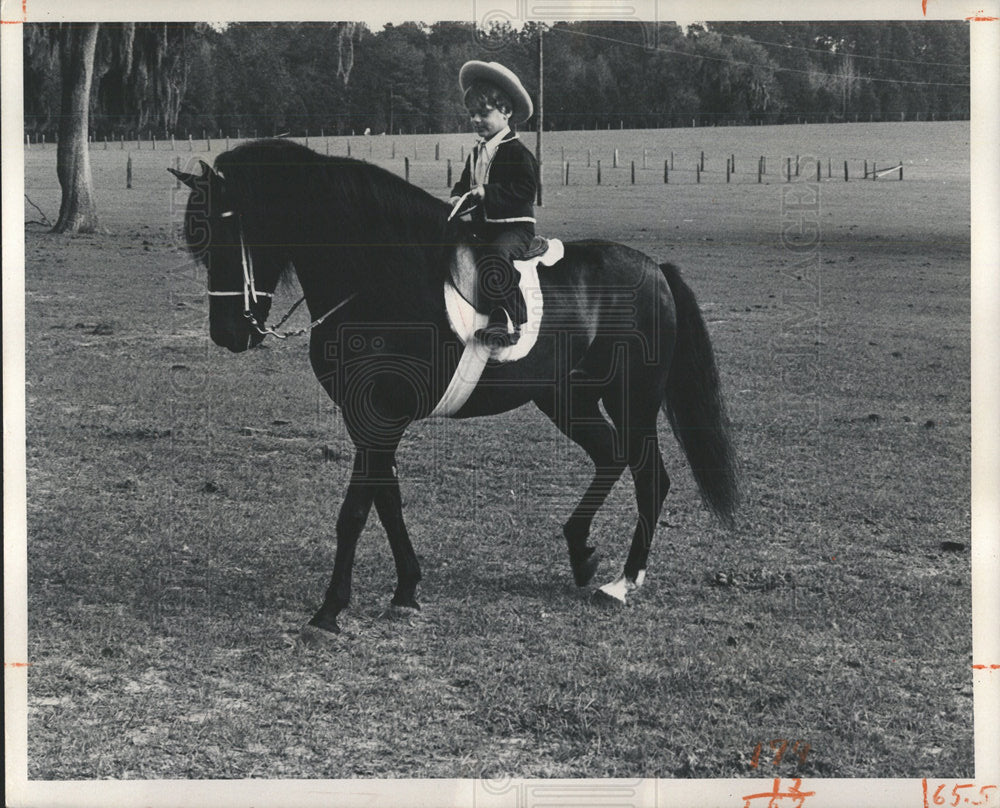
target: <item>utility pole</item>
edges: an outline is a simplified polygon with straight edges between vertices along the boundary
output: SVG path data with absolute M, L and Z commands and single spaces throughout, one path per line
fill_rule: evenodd
M 538 23 L 538 100 L 536 118 L 536 150 L 537 172 L 537 196 L 536 203 L 539 207 L 543 206 L 542 169 L 543 108 L 543 35 L 544 27 L 543 23 Z

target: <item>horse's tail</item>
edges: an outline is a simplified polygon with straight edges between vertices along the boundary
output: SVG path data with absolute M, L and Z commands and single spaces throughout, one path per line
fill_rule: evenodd
M 739 504 L 739 490 L 736 458 L 710 339 L 693 292 L 682 279 L 677 268 L 667 262 L 659 265 L 668 283 L 675 302 L 677 317 L 676 340 L 662 408 L 690 464 L 703 499 L 708 507 L 727 525 L 732 525 L 735 512 Z

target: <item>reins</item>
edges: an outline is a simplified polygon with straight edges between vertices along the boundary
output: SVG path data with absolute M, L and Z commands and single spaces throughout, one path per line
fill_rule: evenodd
M 320 325 L 334 313 L 356 297 L 358 293 L 353 293 L 308 325 L 294 331 L 283 333 L 277 331 L 292 315 L 305 299 L 304 295 L 297 301 L 273 328 L 260 324 L 252 313 L 251 302 L 256 303 L 259 297 L 274 298 L 273 293 L 256 290 L 251 251 L 245 242 L 241 221 L 239 223 L 239 233 L 243 279 L 243 291 L 207 291 L 210 296 L 242 296 L 244 303 L 243 315 L 260 335 L 265 336 L 270 335 L 280 339 L 304 335 Z M 221 219 L 237 215 L 233 209 L 220 214 Z

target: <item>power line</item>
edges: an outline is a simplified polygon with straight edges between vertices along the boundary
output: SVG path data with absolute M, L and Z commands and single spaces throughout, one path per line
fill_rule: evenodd
M 968 70 L 970 65 L 961 63 L 949 63 L 902 59 L 856 53 L 839 52 L 824 49 L 758 40 L 744 34 L 729 34 L 712 29 L 712 32 L 722 37 L 733 39 L 737 38 L 744 39 L 759 45 L 788 49 L 802 50 L 827 55 L 847 57 L 858 59 L 868 59 L 921 65 L 932 66 L 961 67 Z
M 824 76 L 844 81 L 844 75 L 812 70 L 806 70 L 780 66 L 764 65 L 758 62 L 751 62 L 695 53 L 668 48 L 658 44 L 653 50 L 693 58 L 706 59 L 726 63 L 766 69 L 775 72 L 789 72 L 817 76 Z M 961 87 L 967 88 L 971 86 L 967 83 L 953 83 L 914 81 L 898 79 L 879 78 L 861 75 L 848 77 L 853 79 L 876 82 L 883 82 L 902 85 Z M 554 27 L 550 30 L 557 31 L 645 49 L 649 49 L 645 45 L 563 27 Z

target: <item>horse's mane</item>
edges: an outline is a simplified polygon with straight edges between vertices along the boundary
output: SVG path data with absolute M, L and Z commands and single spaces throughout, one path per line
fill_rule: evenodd
M 448 204 L 385 169 L 356 159 L 321 155 L 293 141 L 275 139 L 249 142 L 219 156 L 214 165 L 223 174 L 227 197 L 240 213 L 248 242 L 272 246 L 276 254 L 283 245 L 293 245 L 319 258 L 322 250 L 329 250 L 328 270 L 356 291 L 374 291 L 386 305 L 396 302 L 401 313 L 419 303 L 413 297 L 441 285 L 448 272 L 448 252 L 457 242 L 471 239 L 467 224 L 457 221 L 447 222 Z M 283 274 L 290 271 L 285 255 Z

